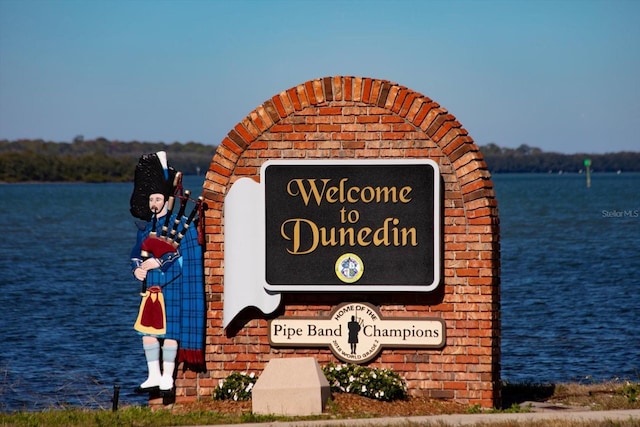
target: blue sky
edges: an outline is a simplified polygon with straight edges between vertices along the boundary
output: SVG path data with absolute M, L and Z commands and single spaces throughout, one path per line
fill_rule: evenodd
M 434 99 L 458 119 L 478 144 L 494 143 L 508 148 L 526 144 L 548 151 L 596 153 L 629 150 L 640 151 L 640 0 L 513 0 L 393 1 L 143 0 L 0 0 L 0 139 L 41 138 L 48 141 L 69 142 L 76 136 L 125 141 L 219 143 L 233 126 L 271 96 L 307 80 L 334 75 L 353 75 L 391 80 Z

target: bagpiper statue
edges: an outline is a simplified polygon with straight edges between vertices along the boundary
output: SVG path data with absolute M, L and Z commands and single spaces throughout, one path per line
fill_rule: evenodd
M 184 361 L 184 368 L 199 372 L 205 370 L 204 353 L 205 313 L 204 284 L 202 247 L 204 243 L 204 209 L 203 198 L 192 199 L 190 191 L 182 187 L 182 173 L 168 165 L 165 151 L 155 153 L 141 156 L 135 170 L 134 188 L 130 201 L 130 213 L 137 218 L 137 239 L 131 253 L 131 270 L 134 277 L 140 284 L 142 300 L 134 328 L 142 337 L 142 342 L 148 370 L 148 378 L 135 389 L 137 393 L 157 392 L 165 396 L 174 392 L 174 377 L 177 365 Z M 191 201 L 194 205 L 187 216 L 187 206 Z

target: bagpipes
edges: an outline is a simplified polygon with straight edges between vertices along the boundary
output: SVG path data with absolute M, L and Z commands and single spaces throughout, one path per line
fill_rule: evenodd
M 204 198 L 201 196 L 194 200 L 189 190 L 183 190 L 181 173 L 177 171 L 174 181 L 175 192 L 167 199 L 167 211 L 159 234 L 157 230 L 157 213 L 154 212 L 152 216 L 152 228 L 149 236 L 145 238 L 141 245 L 141 257 L 146 260 L 152 257 L 156 258 L 160 258 L 170 253 L 179 253 L 178 249 L 182 241 L 190 227 L 195 220 L 198 226 L 198 244 L 204 244 Z M 172 223 L 171 219 L 176 201 L 179 201 L 179 209 Z M 185 217 L 187 205 L 190 201 L 195 203 L 189 215 Z M 142 284 L 141 295 L 145 295 L 147 288 L 145 279 Z

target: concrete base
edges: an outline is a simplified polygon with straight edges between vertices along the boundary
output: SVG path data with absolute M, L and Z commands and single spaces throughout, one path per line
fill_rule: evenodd
M 315 358 L 283 358 L 270 360 L 264 371 L 259 377 L 252 391 L 252 410 L 254 414 L 266 414 L 293 416 L 304 416 L 321 414 L 330 395 L 330 386 Z

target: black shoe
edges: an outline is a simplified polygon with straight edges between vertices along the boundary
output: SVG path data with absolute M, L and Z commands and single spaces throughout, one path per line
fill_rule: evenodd
M 143 387 L 139 386 L 135 388 L 134 392 L 137 394 L 142 394 L 147 393 L 156 392 L 159 390 L 159 386 L 147 387 Z
M 157 388 L 159 389 L 160 396 L 164 397 L 171 396 L 174 394 L 174 388 L 166 390 L 161 389 Z
M 174 404 L 176 399 L 175 393 L 175 389 L 170 389 L 172 390 L 160 390 L 160 396 L 162 399 L 163 405 L 167 406 L 168 405 Z

